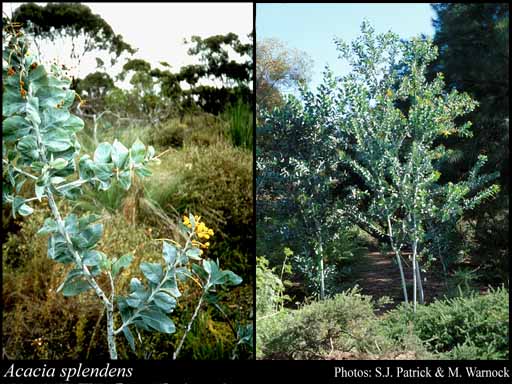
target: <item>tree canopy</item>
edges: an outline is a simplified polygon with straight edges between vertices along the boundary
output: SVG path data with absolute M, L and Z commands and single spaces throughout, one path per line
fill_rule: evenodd
M 72 50 L 70 57 L 79 63 L 81 59 L 85 54 L 94 50 L 102 50 L 111 54 L 111 60 L 116 60 L 124 51 L 133 55 L 135 49 L 123 39 L 121 35 L 114 32 L 112 28 L 101 16 L 92 13 L 91 9 L 86 5 L 77 3 L 49 3 L 44 6 L 29 2 L 18 7 L 13 15 L 12 20 L 27 25 L 31 22 L 34 35 L 34 42 L 40 51 L 41 39 L 54 43 L 59 39 L 69 37 L 72 41 Z
M 487 202 L 479 209 L 468 213 L 466 217 L 472 225 L 476 241 L 474 253 L 485 271 L 490 267 L 489 279 L 494 280 L 499 272 L 504 280 L 508 280 L 508 212 L 510 184 L 509 159 L 509 3 L 442 3 L 432 5 L 436 15 L 433 21 L 435 29 L 434 43 L 439 46 L 439 56 L 430 69 L 431 76 L 440 71 L 445 74 L 446 90 L 456 88 L 470 94 L 480 105 L 466 117 L 473 122 L 472 140 L 465 140 L 452 136 L 442 138 L 442 142 L 452 154 L 440 169 L 443 175 L 441 179 L 444 183 L 455 180 L 467 173 L 480 154 L 486 154 L 488 161 L 483 170 L 488 172 L 499 171 L 501 191 L 497 199 Z
M 257 107 L 259 110 L 264 109 L 272 109 L 272 107 L 282 105 L 284 100 L 283 99 L 282 92 L 287 90 L 298 89 L 298 86 L 309 82 L 311 74 L 312 60 L 306 53 L 289 47 L 283 42 L 274 38 L 261 40 L 257 42 L 256 58 L 256 89 Z

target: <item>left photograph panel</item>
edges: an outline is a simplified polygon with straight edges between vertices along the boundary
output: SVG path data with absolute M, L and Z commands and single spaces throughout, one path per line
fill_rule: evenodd
M 29 360 L 93 359 L 154 360 L 204 360 L 253 359 L 254 216 L 253 207 L 253 3 L 3 3 L 2 128 L 2 276 L 3 292 L 2 359 Z

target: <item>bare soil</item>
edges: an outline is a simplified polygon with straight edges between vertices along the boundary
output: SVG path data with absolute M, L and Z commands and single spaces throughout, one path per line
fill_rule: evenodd
M 404 299 L 401 283 L 400 273 L 396 262 L 396 258 L 393 253 L 383 254 L 379 252 L 369 252 L 365 260 L 355 265 L 353 270 L 355 278 L 352 284 L 356 284 L 362 289 L 362 294 L 371 296 L 376 300 L 384 296 L 387 296 L 394 301 L 379 308 L 377 311 L 380 314 L 399 305 Z M 446 288 L 445 283 L 440 271 L 433 270 L 422 273 L 422 277 L 425 299 L 427 303 L 443 296 L 446 292 Z M 409 300 L 412 300 L 412 290 L 413 282 L 412 263 L 409 259 L 410 254 L 404 253 L 404 260 L 402 262 L 407 286 L 409 287 L 408 292 Z

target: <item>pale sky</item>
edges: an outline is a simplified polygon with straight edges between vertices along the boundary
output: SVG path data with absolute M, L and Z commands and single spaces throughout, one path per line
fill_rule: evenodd
M 139 50 L 133 57 L 142 59 L 151 63 L 153 67 L 160 61 L 166 61 L 172 66 L 171 70 L 176 73 L 182 66 L 198 63 L 197 58 L 189 56 L 187 52 L 189 46 L 183 44 L 184 39 L 190 40 L 190 36 L 197 35 L 203 37 L 219 34 L 226 34 L 230 32 L 236 33 L 245 44 L 250 40 L 246 37 L 253 30 L 253 3 L 91 3 L 83 2 L 91 9 L 94 14 L 99 14 L 112 28 L 116 34 L 121 34 L 126 42 Z M 79 71 L 80 78 L 95 70 L 97 54 L 91 53 L 88 58 L 84 60 Z M 9 16 L 21 3 L 3 3 L 3 9 Z M 47 3 L 36 3 L 43 6 Z M 110 69 L 117 73 L 117 69 Z
M 305 3 L 289 4 L 263 3 L 256 5 L 256 34 L 258 40 L 275 37 L 283 41 L 290 47 L 298 49 L 307 53 L 314 60 L 311 87 L 316 88 L 321 82 L 323 77 L 322 73 L 327 63 L 337 76 L 348 73 L 350 66 L 342 60 L 338 59 L 338 54 L 333 38 L 340 38 L 346 42 L 350 42 L 360 35 L 360 27 L 363 20 L 368 20 L 378 34 L 390 31 L 397 33 L 402 38 L 409 38 L 423 34 L 431 37 L 435 34 L 432 23 L 435 13 L 429 3 Z

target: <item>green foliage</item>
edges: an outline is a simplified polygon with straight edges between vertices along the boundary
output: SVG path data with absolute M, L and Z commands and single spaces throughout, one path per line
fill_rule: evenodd
M 352 181 L 339 193 L 339 214 L 357 224 L 387 235 L 397 257 L 405 244 L 410 244 L 413 252 L 413 271 L 417 270 L 417 246 L 425 241 L 425 225 L 430 221 L 434 226 L 459 218 L 464 211 L 473 209 L 484 201 L 495 197 L 499 190 L 499 185 L 486 186 L 497 174 L 479 174 L 488 157 L 481 154 L 463 181 L 440 184 L 439 162 L 446 157 L 446 148 L 438 143 L 439 138 L 456 134 L 461 137 L 470 137 L 470 122 L 457 126 L 456 121 L 476 107 L 476 103 L 466 94 L 462 94 L 453 89 L 448 93 L 444 92 L 443 74 L 438 73 L 433 81 L 427 81 L 426 68 L 437 57 L 437 50 L 429 40 L 415 38 L 409 41 L 401 41 L 397 35 L 390 32 L 378 36 L 366 21 L 361 28 L 362 35 L 350 44 L 337 40 L 340 57 L 346 59 L 352 67 L 351 73 L 338 79 L 328 69 L 317 93 L 303 92 L 302 97 L 307 108 L 315 99 L 320 101 L 312 108 L 320 116 L 328 116 L 330 123 L 338 129 L 329 136 L 332 148 L 322 159 L 333 168 L 350 173 Z M 416 305 L 416 292 L 422 293 L 417 284 L 417 276 L 414 272 L 413 300 Z M 301 116 L 302 112 L 299 108 L 294 115 Z M 402 279 L 406 299 L 405 283 Z
M 251 106 L 239 100 L 235 104 L 227 108 L 224 114 L 225 115 L 224 119 L 228 121 L 228 133 L 233 145 L 251 150 L 253 145 L 253 115 Z
M 219 78 L 223 81 L 229 80 L 236 83 L 248 83 L 252 77 L 252 37 L 250 42 L 246 44 L 242 43 L 237 35 L 233 33 L 229 33 L 225 35 L 216 35 L 205 38 L 204 39 L 198 36 L 192 36 L 190 43 L 194 45 L 188 51 L 190 55 L 199 55 L 204 67 L 205 74 Z M 229 49 L 231 49 L 246 60 L 241 63 L 230 60 L 229 53 Z
M 383 323 L 384 328 L 391 338 L 398 341 L 406 335 L 408 324 L 412 325 L 413 331 L 425 344 L 430 351 L 449 359 L 508 359 L 509 325 L 509 295 L 507 289 L 500 288 L 483 295 L 475 293 L 468 296 L 437 301 L 425 306 L 419 306 L 415 315 L 410 308 L 404 306 L 389 313 Z
M 280 278 L 276 275 L 274 270 L 268 268 L 268 261 L 263 257 L 258 257 L 256 267 L 256 313 L 257 317 L 264 316 L 270 313 L 272 313 L 281 308 L 284 300 L 284 285 Z
M 481 266 L 486 271 L 482 276 L 486 282 L 495 284 L 508 283 L 508 252 L 509 248 L 508 213 L 510 181 L 509 160 L 509 54 L 509 5 L 504 3 L 452 4 L 432 4 L 435 15 L 433 22 L 435 29 L 434 42 L 441 48 L 439 56 L 430 69 L 430 75 L 441 70 L 445 75 L 447 89 L 455 87 L 472 95 L 479 103 L 479 108 L 467 117 L 473 122 L 471 141 L 449 137 L 441 141 L 451 151 L 459 154 L 443 164 L 441 170 L 444 180 L 451 181 L 456 180 L 466 173 L 481 152 L 488 156 L 488 161 L 483 168 L 483 172 L 493 172 L 497 170 L 500 174 L 498 180 L 501 190 L 496 199 L 485 202 L 480 208 L 465 213 L 465 220 L 473 222 L 474 240 L 471 249 L 472 262 Z M 465 60 L 466 57 L 475 57 L 472 61 Z
M 69 298 L 55 292 L 70 268 L 58 263 L 49 263 L 47 255 L 47 239 L 36 234 L 43 224 L 46 202 L 42 201 L 29 217 L 17 220 L 20 226 L 19 231 L 8 234 L 2 245 L 3 263 L 4 302 L 3 313 L 3 343 L 6 353 L 13 358 L 22 359 L 86 359 L 95 356 L 99 358 L 108 358 L 108 351 L 103 333 L 105 319 L 102 306 L 92 292 Z M 99 244 L 98 249 L 114 259 L 128 253 L 133 253 L 136 260 L 128 269 L 121 269 L 116 286 L 121 291 L 128 285 L 129 277 L 135 273 L 140 259 L 151 261 L 161 257 L 161 248 L 155 243 L 147 242 L 149 228 L 141 225 L 136 227 L 129 225 L 120 215 L 103 219 L 104 235 Z M 66 213 L 70 212 L 70 207 L 59 204 L 60 211 Z M 99 281 L 103 285 L 106 281 L 104 275 Z M 121 356 L 123 346 L 119 343 Z M 40 344 L 35 340 L 41 338 Z
M 262 242 L 267 242 L 270 237 L 277 235 L 282 243 L 290 243 L 290 231 L 299 241 L 298 248 L 303 251 L 308 270 L 315 270 L 319 296 L 323 298 L 325 294 L 326 263 L 324 246 L 335 234 L 344 230 L 345 222 L 341 221 L 336 211 L 336 198 L 333 191 L 339 181 L 336 169 L 338 139 L 334 136 L 338 128 L 332 119 L 333 105 L 328 88 L 322 88 L 317 95 L 305 94 L 303 106 L 297 99 L 290 97 L 287 103 L 281 108 L 275 108 L 272 112 L 262 111 L 257 129 L 257 210 Z
M 378 325 L 378 320 L 374 313 L 374 306 L 370 297 L 362 295 L 355 289 L 347 291 L 325 300 L 308 304 L 297 310 L 285 310 L 257 321 L 257 358 L 272 359 L 325 359 L 329 353 L 338 352 L 355 352 L 361 354 L 382 354 L 407 350 L 412 347 L 412 343 L 400 345 L 381 335 Z M 422 353 L 421 347 L 416 347 L 418 353 Z
M 252 154 L 224 143 L 220 142 L 207 147 L 190 147 L 185 151 L 171 152 L 161 158 L 162 164 L 154 173 L 150 183 L 146 184 L 147 197 L 172 216 L 177 212 L 195 212 L 214 227 L 219 236 L 208 251 L 212 259 L 218 258 L 227 267 L 247 279 L 252 279 L 253 264 L 251 260 L 253 235 L 252 230 L 253 215 L 252 198 Z M 175 170 L 170 177 L 167 171 L 169 169 Z
M 2 246 L 3 258 L 4 305 L 3 316 L 3 343 L 6 355 L 19 359 L 34 359 L 49 358 L 57 360 L 66 358 L 83 359 L 95 357 L 109 358 L 103 333 L 104 326 L 103 307 L 91 293 L 69 298 L 55 292 L 68 269 L 57 263 L 48 263 L 46 238 L 35 235 L 44 222 L 43 209 L 35 209 L 34 214 L 24 219 L 16 219 L 21 228 L 18 232 L 8 234 Z M 140 272 L 138 266 L 141 262 L 155 263 L 163 257 L 161 243 L 146 241 L 155 229 L 143 224 L 131 225 L 120 214 L 103 218 L 104 235 L 99 244 L 99 249 L 117 261 L 113 263 L 113 273 L 128 253 L 134 256 L 130 265 L 120 269 L 115 288 L 121 293 L 128 292 L 131 276 Z M 214 315 L 215 309 L 209 305 L 192 329 L 182 353 L 183 358 L 226 359 L 231 358 L 236 338 L 227 324 L 227 320 Z M 182 325 L 189 321 L 200 293 L 196 285 L 185 282 L 180 289 L 183 293 L 173 317 L 174 323 L 179 326 L 177 334 L 171 335 L 142 331 L 141 335 L 144 345 L 134 354 L 123 336 L 118 340 L 119 354 L 122 358 L 143 358 L 145 352 L 155 359 L 170 358 L 169 352 L 174 348 L 183 332 Z M 242 290 L 238 288 L 220 295 L 219 301 L 224 307 L 247 311 L 252 305 L 252 287 L 246 284 Z M 233 309 L 226 312 L 229 318 L 239 317 L 244 320 L 249 315 L 245 313 L 238 314 Z M 246 358 L 250 351 L 240 348 L 238 358 Z M 60 204 L 60 211 L 66 213 L 72 208 Z M 42 208 L 47 203 L 41 202 Z M 102 278 L 101 283 L 107 282 Z
M 239 285 L 243 280 L 233 272 L 220 270 L 219 262 L 201 258 L 203 248 L 208 248 L 209 243 L 201 243 L 202 239 L 207 239 L 214 233 L 196 216 L 190 215 L 178 229 L 185 240 L 184 246 L 172 239 L 174 244 L 163 242 L 164 266 L 160 263 L 142 262 L 139 267 L 147 281 L 146 286 L 137 278 L 131 278 L 128 297 L 115 292 L 115 279 L 121 270 L 129 267 L 134 257 L 128 254 L 112 259 L 96 248 L 103 234 L 104 225 L 98 221 L 102 217 L 92 214 L 80 217 L 73 213 L 63 219 L 55 200 L 55 195 L 75 200 L 80 194 L 85 183 L 101 191 L 110 189 L 115 179 L 124 190 L 129 190 L 135 175 L 142 178 L 152 175 L 147 163 L 156 161 L 154 147 L 147 147 L 137 138 L 129 149 L 115 139 L 113 143 L 104 142 L 99 144 L 92 155 L 83 155 L 75 162 L 81 148 L 75 133 L 83 128 L 83 121 L 69 112 L 75 93 L 69 89 L 70 81 L 54 65 L 51 73 L 47 73 L 43 65 L 35 63 L 27 53 L 29 43 L 17 24 L 9 24 L 6 31 L 10 34 L 9 49 L 3 53 L 7 66 L 4 70 L 3 118 L 9 128 L 2 136 L 3 162 L 8 168 L 3 174 L 3 204 L 11 204 L 13 217 L 30 215 L 33 211 L 27 202 L 47 200 L 52 214 L 52 218 L 46 218 L 38 234 L 49 235 L 47 253 L 49 258 L 63 264 L 72 266 L 63 282 L 56 290 L 66 296 L 75 296 L 92 289 L 104 306 L 107 320 L 107 341 L 111 359 L 118 359 L 115 335 L 123 333 L 131 349 L 135 351 L 135 339 L 131 330 L 141 330 L 174 333 L 177 329 L 167 314 L 173 312 L 181 295 L 177 281 L 191 279 L 201 287 L 202 293 L 193 315 L 181 340 L 173 355 L 176 358 L 201 306 L 203 298 L 222 286 Z M 22 187 L 28 179 L 35 182 L 35 197 L 24 198 Z M 115 329 L 114 306 L 119 308 L 122 325 Z M 108 291 L 98 283 L 102 276 L 107 276 L 110 284 Z M 80 177 L 76 180 L 63 184 L 74 172 Z M 22 126 L 22 134 L 15 128 Z
M 257 320 L 257 359 L 324 359 L 330 356 L 341 356 L 348 355 L 352 358 L 389 359 L 399 354 L 417 359 L 508 359 L 508 340 L 509 336 L 508 319 L 508 291 L 501 288 L 482 295 L 475 294 L 451 299 L 439 300 L 428 305 L 419 305 L 415 314 L 410 306 L 403 305 L 378 318 L 374 313 L 374 307 L 370 297 L 361 295 L 355 290 L 345 292 L 330 299 L 305 305 L 297 310 L 284 310 Z
M 33 27 L 34 38 L 38 40 L 54 42 L 60 38 L 69 37 L 75 43 L 70 55 L 72 59 L 78 59 L 78 63 L 85 53 L 95 50 L 107 50 L 113 60 L 117 59 L 124 51 L 132 54 L 136 51 L 127 43 L 123 39 L 121 35 L 115 33 L 112 28 L 101 16 L 94 14 L 88 6 L 82 4 L 66 3 L 49 3 L 44 6 L 30 3 L 24 4 L 17 8 L 13 15 L 13 21 L 22 23 L 26 28 L 30 21 Z M 84 38 L 84 47 L 83 52 L 76 52 L 75 47 L 76 41 Z M 37 46 L 44 46 L 42 43 Z
M 331 296 L 342 291 L 348 282 L 351 280 L 353 264 L 361 260 L 367 254 L 367 248 L 363 246 L 358 238 L 357 232 L 352 229 L 347 229 L 336 232 L 331 238 L 325 240 L 323 250 L 326 263 L 324 268 L 325 290 L 327 296 Z M 314 294 L 319 291 L 319 283 L 316 277 L 318 273 L 316 265 L 311 265 L 311 261 L 307 254 L 302 253 L 298 253 L 293 258 L 293 263 L 294 271 L 298 280 L 303 279 L 305 291 L 308 296 L 316 295 Z

